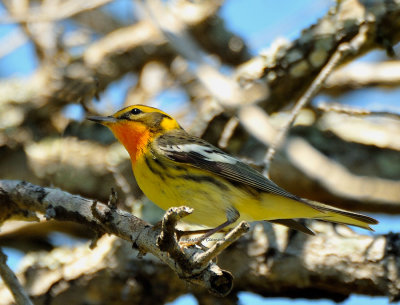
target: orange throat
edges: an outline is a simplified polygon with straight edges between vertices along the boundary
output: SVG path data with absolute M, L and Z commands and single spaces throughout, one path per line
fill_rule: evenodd
M 110 128 L 115 136 L 125 147 L 131 157 L 132 167 L 141 155 L 146 151 L 146 147 L 151 137 L 150 132 L 147 127 L 140 123 L 136 122 L 131 122 L 127 123 L 117 124 L 110 126 Z

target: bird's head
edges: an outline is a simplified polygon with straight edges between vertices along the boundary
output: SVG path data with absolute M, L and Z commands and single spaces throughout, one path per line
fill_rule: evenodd
M 112 131 L 115 136 L 126 148 L 130 154 L 133 161 L 137 159 L 138 155 L 145 145 L 155 137 L 158 135 L 168 131 L 181 128 L 177 121 L 163 111 L 152 107 L 141 105 L 133 105 L 123 109 L 110 116 L 91 116 L 87 119 L 106 126 Z

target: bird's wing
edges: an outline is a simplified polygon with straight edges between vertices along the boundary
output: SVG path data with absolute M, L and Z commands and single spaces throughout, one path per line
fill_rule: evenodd
M 370 217 L 357 213 L 344 210 L 313 201 L 304 199 L 296 196 L 286 191 L 248 165 L 232 157 L 216 147 L 205 141 L 196 137 L 188 135 L 183 129 L 181 131 L 173 133 L 167 133 L 159 137 L 155 142 L 154 148 L 158 153 L 175 162 L 195 167 L 212 173 L 220 176 L 230 181 L 246 185 L 265 192 L 286 197 L 297 201 L 307 205 L 312 208 L 321 212 L 321 216 L 315 217 L 318 219 L 357 226 L 371 230 L 368 224 L 377 224 L 376 220 Z M 297 223 L 290 221 L 278 219 L 275 223 L 306 231 L 304 228 L 300 229 Z
M 282 196 L 302 202 L 304 201 L 300 198 L 286 191 L 248 165 L 233 157 L 207 142 L 199 138 L 190 135 L 183 131 L 165 134 L 159 137 L 153 147 L 160 153 L 171 160 L 205 170 L 234 182 L 238 182 L 262 191 Z

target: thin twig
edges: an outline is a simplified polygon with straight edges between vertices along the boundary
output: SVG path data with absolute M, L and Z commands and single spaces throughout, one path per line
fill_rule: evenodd
M 119 200 L 118 193 L 116 192 L 114 188 L 111 188 L 111 192 L 109 197 L 108 206 L 112 209 L 116 210 L 119 202 Z
M 268 176 L 270 165 L 277 150 L 280 146 L 301 109 L 318 93 L 327 78 L 333 70 L 343 59 L 347 55 L 353 52 L 357 52 L 366 40 L 366 36 L 368 29 L 368 25 L 364 24 L 360 28 L 359 32 L 351 41 L 340 44 L 327 63 L 305 92 L 300 98 L 294 106 L 286 123 L 277 135 L 273 143 L 268 150 L 263 161 L 265 165 L 263 173 L 264 175 Z
M 0 275 L 4 282 L 10 290 L 14 297 L 16 304 L 21 305 L 34 305 L 30 299 L 24 289 L 19 282 L 17 278 L 13 272 L 6 263 L 8 257 L 3 253 L 0 247 Z
M 386 111 L 376 111 L 368 109 L 356 107 L 353 106 L 330 102 L 322 102 L 317 105 L 317 110 L 325 112 L 330 112 L 343 113 L 355 116 L 367 116 L 369 115 L 393 117 L 394 119 L 398 119 L 400 118 L 400 114 L 392 112 Z
M 228 145 L 229 141 L 233 135 L 236 128 L 239 124 L 239 120 L 236 116 L 232 116 L 225 125 L 218 142 L 218 146 L 222 148 L 226 148 Z

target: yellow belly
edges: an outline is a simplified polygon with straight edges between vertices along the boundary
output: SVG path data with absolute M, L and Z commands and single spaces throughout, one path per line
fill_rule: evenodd
M 146 163 L 144 157 L 138 159 L 133 169 L 136 180 L 143 193 L 153 202 L 161 208 L 165 210 L 171 207 L 183 206 L 187 206 L 194 209 L 193 213 L 183 219 L 186 222 L 207 227 L 215 227 L 221 224 L 227 220 L 226 211 L 231 207 L 229 192 L 222 192 L 216 185 L 202 181 L 200 185 L 198 181 L 183 178 L 187 173 L 172 168 L 168 168 L 168 175 L 153 161 L 149 160 L 153 172 Z M 204 172 L 200 170 L 193 168 L 190 173 L 194 175 L 204 176 Z M 221 183 L 227 185 L 222 178 L 214 177 Z M 170 177 L 179 177 L 175 179 Z
M 186 222 L 207 227 L 215 227 L 227 221 L 227 211 L 234 208 L 241 214 L 236 223 L 241 220 L 252 221 L 292 218 L 312 218 L 322 214 L 320 212 L 303 203 L 281 196 L 242 187 L 235 186 L 223 178 L 200 169 L 190 168 L 190 178 L 186 170 L 176 169 L 173 163 L 166 167 L 161 166 L 159 162 L 151 159 L 146 160 L 144 156 L 137 160 L 133 169 L 135 177 L 140 188 L 149 199 L 161 208 L 165 210 L 171 207 L 186 206 L 193 208 L 193 213 L 182 220 Z M 212 182 L 207 181 L 206 177 L 211 177 Z

